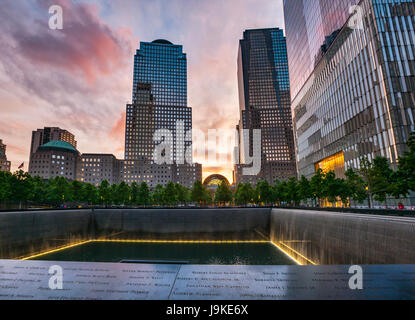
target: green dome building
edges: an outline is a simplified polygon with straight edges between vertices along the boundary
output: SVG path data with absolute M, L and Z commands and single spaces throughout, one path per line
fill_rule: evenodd
M 38 176 L 44 179 L 54 178 L 60 176 L 70 180 L 75 180 L 77 176 L 77 171 L 80 166 L 80 154 L 74 146 L 67 142 L 58 140 L 54 140 L 40 146 L 31 158 L 29 173 L 33 176 Z

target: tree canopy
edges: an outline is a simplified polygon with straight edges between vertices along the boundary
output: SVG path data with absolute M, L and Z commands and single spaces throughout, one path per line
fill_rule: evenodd
M 233 195 L 231 190 L 228 185 L 225 181 L 222 181 L 215 193 L 215 197 L 214 199 L 215 203 L 225 203 L 232 202 L 233 198 Z

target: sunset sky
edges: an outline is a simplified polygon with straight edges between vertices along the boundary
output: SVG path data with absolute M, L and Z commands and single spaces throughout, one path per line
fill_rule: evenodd
M 7 155 L 12 164 L 12 172 L 23 162 L 27 171 L 32 130 L 49 126 L 61 127 L 75 134 L 79 151 L 83 153 L 112 153 L 122 160 L 124 153 L 125 106 L 131 99 L 133 64 L 133 56 L 141 41 L 149 42 L 161 38 L 182 45 L 188 59 L 188 105 L 193 108 L 193 127 L 202 130 L 207 133 L 208 129 L 233 129 L 239 120 L 237 77 L 237 63 L 238 42 L 244 30 L 253 28 L 284 27 L 282 0 L 79 0 L 2 0 L 0 6 L 0 111 L 0 137 L 7 146 Z M 49 15 L 48 8 L 54 4 L 61 5 L 63 9 L 63 30 L 50 30 L 48 26 Z M 212 173 L 221 173 L 232 179 L 232 164 L 207 163 L 204 159 L 197 159 L 204 167 L 204 177 Z M 232 152 L 233 145 L 219 146 L 219 153 Z

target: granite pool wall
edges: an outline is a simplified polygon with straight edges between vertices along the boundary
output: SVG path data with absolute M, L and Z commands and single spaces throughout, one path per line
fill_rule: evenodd
M 0 259 L 15 259 L 39 252 L 61 247 L 73 243 L 95 239 L 143 239 L 168 240 L 269 240 L 304 264 L 415 264 L 415 218 L 394 217 L 304 210 L 247 208 L 233 209 L 95 209 L 7 212 L 0 212 Z

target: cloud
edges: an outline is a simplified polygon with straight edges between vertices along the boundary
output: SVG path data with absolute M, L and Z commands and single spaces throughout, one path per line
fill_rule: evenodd
M 113 153 L 122 158 L 124 140 L 123 117 L 126 102 L 131 99 L 133 55 L 139 44 L 138 40 L 149 41 L 159 38 L 164 38 L 183 46 L 188 58 L 188 84 L 189 106 L 193 108 L 193 127 L 206 133 L 208 129 L 233 129 L 239 120 L 239 110 L 236 61 L 239 41 L 246 28 L 283 27 L 282 0 L 157 0 L 147 1 L 125 0 L 121 1 L 99 0 L 39 0 L 35 1 L 17 0 L 4 2 L 0 7 L 0 40 L 2 47 L 0 58 L 0 107 L 2 118 L 7 120 L 0 123 L 0 137 L 9 145 L 20 146 L 27 150 L 26 160 L 12 150 L 7 154 L 15 166 L 28 159 L 31 131 L 44 126 L 60 126 L 74 133 L 78 141 L 78 147 L 81 152 L 100 152 Z M 48 7 L 53 4 L 60 4 L 64 10 L 64 30 L 50 30 L 48 26 Z M 231 162 L 226 166 L 211 164 L 203 170 L 221 170 L 230 179 L 232 167 Z M 9 124 L 20 125 L 19 129 L 14 129 Z M 231 152 L 233 147 L 229 145 L 229 149 L 219 152 Z
M 23 148 L 19 146 L 9 145 L 7 147 L 7 151 L 11 151 L 21 156 L 25 156 L 26 154 L 26 150 Z
M 120 117 L 114 125 L 109 133 L 109 137 L 113 139 L 114 140 L 122 142 L 122 143 L 116 150 L 117 153 L 120 153 L 124 151 L 125 130 L 126 118 L 126 112 L 122 112 L 121 116 Z
M 126 116 L 126 112 L 123 112 L 120 117 L 112 128 L 109 134 L 110 137 L 120 138 L 124 138 L 125 132 L 125 126 Z
M 119 146 L 124 143 L 124 137 L 110 134 L 114 125 L 113 120 L 118 119 L 125 110 L 125 103 L 131 95 L 131 82 L 132 58 L 137 39 L 133 37 L 133 32 L 126 27 L 114 28 L 105 23 L 99 15 L 98 6 L 66 0 L 56 0 L 50 1 L 40 0 L 35 2 L 35 7 L 30 7 L 27 2 L 17 1 L 12 5 L 8 3 L 0 7 L 0 39 L 3 49 L 0 58 L 0 109 L 3 117 L 7 117 L 7 123 L 0 123 L 0 131 L 6 143 L 21 146 L 29 154 L 31 131 L 46 126 L 58 126 L 66 129 L 75 134 L 81 152 L 118 152 L 118 156 L 122 156 Z M 57 4 L 63 6 L 64 26 L 63 30 L 50 30 L 48 26 L 48 9 L 50 4 Z M 14 165 L 22 160 L 20 155 L 10 148 L 8 154 Z M 11 131 L 15 132 L 16 122 L 19 126 L 19 136 L 10 135 Z M 29 12 L 34 14 L 22 19 L 21 12 Z
M 96 78 L 113 72 L 118 68 L 122 67 L 122 60 L 118 58 L 123 55 L 125 43 L 120 34 L 110 29 L 98 16 L 97 8 L 90 5 L 80 3 L 76 4 L 67 0 L 39 1 L 38 5 L 47 12 L 50 4 L 60 5 L 63 9 L 64 28 L 58 31 L 47 29 L 47 19 L 36 19 L 33 23 L 30 31 L 16 27 L 13 36 L 17 43 L 18 49 L 24 57 L 41 67 L 61 69 L 75 75 L 83 77 L 92 85 Z

